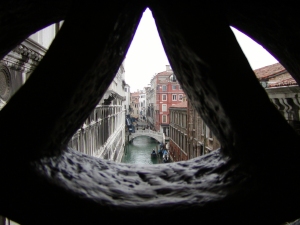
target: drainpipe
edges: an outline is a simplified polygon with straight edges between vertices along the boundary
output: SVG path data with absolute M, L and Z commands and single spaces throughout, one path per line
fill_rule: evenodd
M 190 132 L 191 128 L 190 130 L 191 123 L 190 125 L 190 103 L 187 99 L 187 117 L 186 121 L 187 133 L 187 149 L 188 161 L 190 158 L 190 149 L 191 143 L 190 136 L 191 138 Z
M 203 154 L 205 154 L 206 144 L 206 123 L 204 126 L 204 135 L 203 148 Z M 203 119 L 202 121 L 204 122 Z

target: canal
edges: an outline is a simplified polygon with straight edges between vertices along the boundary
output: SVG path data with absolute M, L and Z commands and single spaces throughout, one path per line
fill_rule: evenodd
M 160 159 L 156 158 L 152 159 L 150 153 L 151 155 L 152 149 L 158 150 L 157 149 L 159 148 L 159 144 L 155 139 L 145 136 L 140 136 L 135 138 L 124 148 L 126 148 L 125 153 L 122 159 L 123 164 L 124 163 L 137 164 L 155 164 L 162 163 Z

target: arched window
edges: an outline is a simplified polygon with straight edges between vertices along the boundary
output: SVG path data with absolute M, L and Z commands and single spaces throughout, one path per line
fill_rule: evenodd
M 172 74 L 169 79 L 170 79 L 171 82 L 176 82 L 177 80 L 175 74 Z

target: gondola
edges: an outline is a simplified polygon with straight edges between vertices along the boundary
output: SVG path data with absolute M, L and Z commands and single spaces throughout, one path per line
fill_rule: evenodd
M 154 149 L 151 154 L 151 158 L 156 158 L 157 156 L 156 152 L 155 151 Z
M 155 153 L 151 153 L 151 158 L 156 158 L 157 156 L 157 154 Z

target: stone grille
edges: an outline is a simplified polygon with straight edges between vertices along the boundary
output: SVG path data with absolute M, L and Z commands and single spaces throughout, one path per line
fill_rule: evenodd
M 3 100 L 7 101 L 10 95 L 10 90 L 9 86 L 10 80 L 8 75 L 5 71 L 1 70 L 3 71 L 0 71 L 0 96 Z

